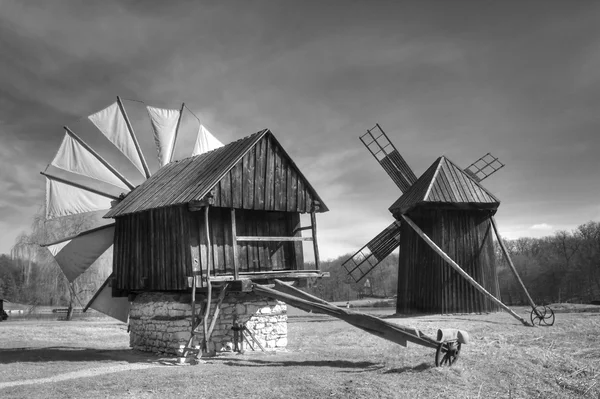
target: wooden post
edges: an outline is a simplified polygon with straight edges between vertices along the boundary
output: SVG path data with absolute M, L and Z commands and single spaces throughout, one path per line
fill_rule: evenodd
M 518 315 L 511 309 L 486 290 L 486 289 L 479 284 L 455 262 L 440 248 L 407 216 L 405 215 L 401 215 L 402 217 L 414 230 L 425 242 L 453 268 L 480 292 L 521 322 L 526 326 L 531 326 L 528 322 Z
M 222 288 L 222 289 L 219 295 L 210 325 L 209 329 L 208 330 L 208 336 L 207 341 L 208 339 L 209 341 L 213 331 L 220 312 L 221 306 L 224 300 L 229 284 L 225 284 Z
M 209 214 L 209 206 L 205 206 L 205 229 L 206 237 L 207 259 L 207 269 L 206 273 L 207 289 L 207 301 L 203 319 L 203 331 L 204 335 L 203 346 L 203 352 L 208 352 L 208 317 L 210 312 L 212 291 L 212 284 L 210 278 L 211 269 L 212 265 L 211 258 L 211 242 L 210 237 Z
M 231 221 L 232 241 L 233 257 L 234 275 L 234 279 L 239 281 L 239 265 L 237 247 L 237 241 L 236 218 L 235 209 L 231 207 Z
M 174 158 L 174 154 L 175 146 L 177 141 L 178 131 L 179 129 L 183 111 L 185 104 L 186 103 L 182 103 L 179 116 L 177 123 L 175 132 L 172 146 L 170 159 L 169 162 L 172 162 Z
M 136 187 L 130 182 L 120 173 L 111 165 L 105 160 L 93 149 L 65 125 L 64 128 L 68 135 L 76 141 L 89 152 L 112 173 L 120 180 L 130 189 L 132 190 Z
M 534 302 L 519 275 L 512 261 L 499 233 L 495 220 L 492 215 L 490 218 L 493 229 L 498 240 L 500 246 L 503 252 L 504 256 L 507 261 L 509 265 L 511 270 L 515 276 L 522 287 L 533 309 L 537 308 Z
M 147 164 L 135 135 L 133 129 L 126 112 L 120 97 L 117 95 L 117 103 L 126 123 L 129 132 L 137 152 L 143 167 L 146 178 L 149 178 L 151 175 Z
M 316 270 L 320 270 L 320 262 L 318 245 L 317 236 L 317 228 L 315 210 L 318 210 L 318 205 L 316 205 L 310 213 L 312 234 L 315 263 Z

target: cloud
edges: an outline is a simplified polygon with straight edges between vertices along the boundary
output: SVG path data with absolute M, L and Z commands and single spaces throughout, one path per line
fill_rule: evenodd
M 541 230 L 546 231 L 554 229 L 552 228 L 554 227 L 546 223 L 542 223 L 540 224 L 535 224 L 530 227 L 530 229 L 535 230 Z
M 43 198 L 43 180 L 38 174 L 55 152 L 62 136 L 61 125 L 68 124 L 103 156 L 111 144 L 87 135 L 71 122 L 107 106 L 119 95 L 162 107 L 178 107 L 183 100 L 225 144 L 266 127 L 270 128 L 331 209 L 319 225 L 327 257 L 360 246 L 392 221 L 386 208 L 401 194 L 357 139 L 378 121 L 418 176 L 442 153 L 463 167 L 489 150 L 508 165 L 484 184 L 503 201 L 497 217 L 513 236 L 544 234 L 554 228 L 599 218 L 595 198 L 600 197 L 600 186 L 589 183 L 596 180 L 600 94 L 597 17 L 600 6 L 590 2 L 573 4 L 551 3 L 540 13 L 536 4 L 525 5 L 502 2 L 480 6 L 468 1 L 442 5 L 432 3 L 386 2 L 374 7 L 362 2 L 304 2 L 298 7 L 287 2 L 217 3 L 211 5 L 189 2 L 40 2 L 32 4 L 3 0 L 0 16 L 0 43 L 9 55 L 0 59 L 0 206 L 4 235 L 26 229 L 38 202 Z M 149 159 L 156 153 L 145 125 L 135 129 L 145 154 Z M 184 156 L 195 136 L 181 138 L 178 155 Z

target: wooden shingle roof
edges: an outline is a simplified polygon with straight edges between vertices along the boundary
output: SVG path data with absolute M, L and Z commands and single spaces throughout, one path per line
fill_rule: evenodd
M 200 201 L 210 192 L 216 190 L 216 206 L 232 207 L 245 209 L 276 210 L 295 212 L 308 212 L 313 203 L 320 202 L 318 212 L 324 212 L 328 210 L 319 196 L 269 130 L 266 129 L 207 153 L 173 162 L 163 167 L 147 180 L 131 192 L 120 202 L 113 207 L 104 217 L 112 218 L 163 207 L 186 204 L 195 201 Z M 257 188 L 248 186 L 249 180 L 263 182 L 264 187 L 260 193 Z M 271 197 L 293 196 L 294 201 L 278 200 Z M 253 200 L 258 195 L 262 195 L 263 201 Z M 271 162 L 265 161 L 266 157 L 271 157 Z M 263 200 L 267 195 L 272 201 Z M 225 196 L 225 187 L 228 192 Z
M 426 171 L 389 209 L 393 214 L 402 214 L 417 206 L 426 204 L 433 205 L 456 205 L 463 208 L 473 207 L 479 209 L 496 209 L 500 203 L 498 199 L 459 167 L 443 155 L 435 161 Z

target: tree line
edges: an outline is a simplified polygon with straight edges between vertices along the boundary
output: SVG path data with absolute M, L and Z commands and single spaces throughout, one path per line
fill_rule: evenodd
M 39 246 L 90 228 L 89 218 L 78 216 L 51 222 L 45 220 L 43 208 L 34 217 L 30 233 L 23 233 L 17 238 L 10 255 L 0 255 L 0 297 L 10 301 L 36 305 L 65 306 L 84 306 L 112 271 L 112 254 L 109 250 L 87 271 L 73 282 L 69 283 L 47 249 Z M 534 301 L 540 304 L 563 302 L 587 303 L 600 299 L 600 222 L 589 221 L 572 231 L 559 231 L 553 235 L 541 238 L 522 238 L 504 241 L 515 267 Z M 341 264 L 351 255 L 345 255 L 332 260 L 321 262 L 321 270 L 330 272 L 330 277 L 308 283 L 308 291 L 328 301 L 347 301 L 365 296 L 382 297 L 392 297 L 397 294 L 398 253 L 394 253 L 386 258 L 359 283 L 355 283 L 347 274 Z M 499 246 L 495 243 L 498 276 L 502 301 L 510 305 L 527 304 L 526 296 L 508 266 Z
M 520 238 L 513 240 L 503 240 L 515 267 L 525 286 L 536 304 L 544 304 L 562 302 L 589 303 L 593 301 L 600 301 L 600 222 L 591 221 L 581 225 L 572 231 L 558 231 L 553 235 L 541 238 Z M 321 270 L 330 272 L 330 278 L 318 280 L 309 285 L 308 291 L 328 301 L 345 301 L 359 298 L 365 294 L 377 297 L 390 297 L 397 294 L 398 253 L 394 253 L 385 259 L 362 280 L 356 283 L 348 277 L 342 263 L 351 256 L 345 255 L 333 260 L 321 262 Z M 500 246 L 495 241 L 496 264 L 502 301 L 509 305 L 528 305 L 527 298 L 502 253 Z M 365 286 L 367 278 L 369 287 Z

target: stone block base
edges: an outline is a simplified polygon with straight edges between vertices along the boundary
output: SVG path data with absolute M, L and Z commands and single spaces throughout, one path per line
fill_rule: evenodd
M 176 355 L 180 345 L 186 345 L 190 337 L 191 325 L 191 306 L 188 295 L 154 292 L 139 294 L 131 305 L 130 316 L 130 346 L 135 350 Z M 228 293 L 222 303 L 220 313 L 211 338 L 210 349 L 220 352 L 233 349 L 233 333 L 232 326 L 235 319 L 247 327 L 266 350 L 283 350 L 287 345 L 287 308 L 284 302 L 257 296 L 252 293 Z M 216 305 L 212 300 L 209 324 Z M 246 350 L 250 349 L 245 341 L 242 348 Z M 202 306 L 199 301 L 196 306 Z M 196 341 L 195 345 L 201 344 Z

